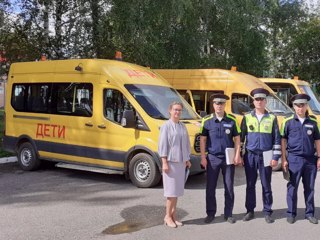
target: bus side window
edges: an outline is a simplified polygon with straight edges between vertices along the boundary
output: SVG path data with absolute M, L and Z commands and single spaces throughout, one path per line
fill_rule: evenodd
M 243 115 L 249 112 L 253 109 L 253 103 L 252 99 L 248 95 L 242 94 L 232 94 L 231 107 L 232 113 Z
M 129 101 L 125 98 L 123 94 L 117 90 L 113 89 L 105 89 L 104 92 L 104 114 L 107 119 L 113 122 L 115 122 L 119 124 L 121 123 L 121 120 L 124 110 L 134 110 L 132 106 Z
M 18 111 L 24 111 L 25 109 L 25 94 L 26 86 L 22 85 L 14 85 L 13 87 L 13 91 L 12 96 L 11 103 L 14 109 Z
M 33 83 L 32 84 L 14 85 L 16 84 L 13 85 L 12 104 L 13 108 L 17 111 L 31 112 L 48 113 L 48 104 L 49 92 L 50 84 L 38 83 Z

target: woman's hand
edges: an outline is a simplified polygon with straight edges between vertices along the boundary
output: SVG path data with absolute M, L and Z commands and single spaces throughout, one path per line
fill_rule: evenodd
M 190 161 L 186 161 L 186 168 L 187 166 L 190 170 L 191 166 L 191 162 Z
M 169 167 L 167 162 L 163 162 L 162 167 L 162 171 L 165 173 L 169 173 Z

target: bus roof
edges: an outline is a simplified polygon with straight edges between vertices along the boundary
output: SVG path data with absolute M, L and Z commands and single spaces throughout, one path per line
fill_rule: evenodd
M 272 92 L 272 89 L 265 84 L 257 78 L 251 75 L 244 73 L 236 71 L 220 69 L 153 69 L 162 76 L 172 85 L 177 89 L 184 88 L 192 90 L 207 90 L 219 87 L 226 89 L 228 88 L 228 84 L 233 83 L 234 88 L 235 87 L 239 86 L 240 89 L 252 89 L 261 87 L 266 89 Z
M 11 63 L 9 75 L 11 76 L 19 74 L 37 75 L 40 74 L 87 74 L 106 75 L 106 80 L 110 80 L 114 79 L 117 83 L 128 84 L 148 84 L 166 86 L 170 86 L 167 81 L 160 76 L 156 74 L 148 68 L 134 64 L 115 60 L 93 59 L 73 59 L 69 60 L 55 60 L 28 62 Z

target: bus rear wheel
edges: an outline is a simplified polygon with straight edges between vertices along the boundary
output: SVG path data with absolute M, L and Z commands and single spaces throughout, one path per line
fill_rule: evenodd
M 40 161 L 38 158 L 32 145 L 30 142 L 25 142 L 21 144 L 18 149 L 18 162 L 20 166 L 23 170 L 30 171 L 38 169 L 40 165 Z
M 145 188 L 152 187 L 158 184 L 161 178 L 161 175 L 159 170 L 155 162 L 149 154 L 143 153 L 139 153 L 132 158 L 129 165 L 129 173 L 130 179 L 134 185 L 141 188 Z

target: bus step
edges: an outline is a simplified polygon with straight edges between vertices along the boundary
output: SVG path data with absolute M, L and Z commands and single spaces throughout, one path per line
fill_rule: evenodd
M 54 166 L 62 168 L 78 170 L 94 172 L 100 173 L 111 174 L 123 174 L 123 172 L 121 171 L 107 169 L 95 167 L 89 166 L 80 165 L 65 163 L 58 163 Z

